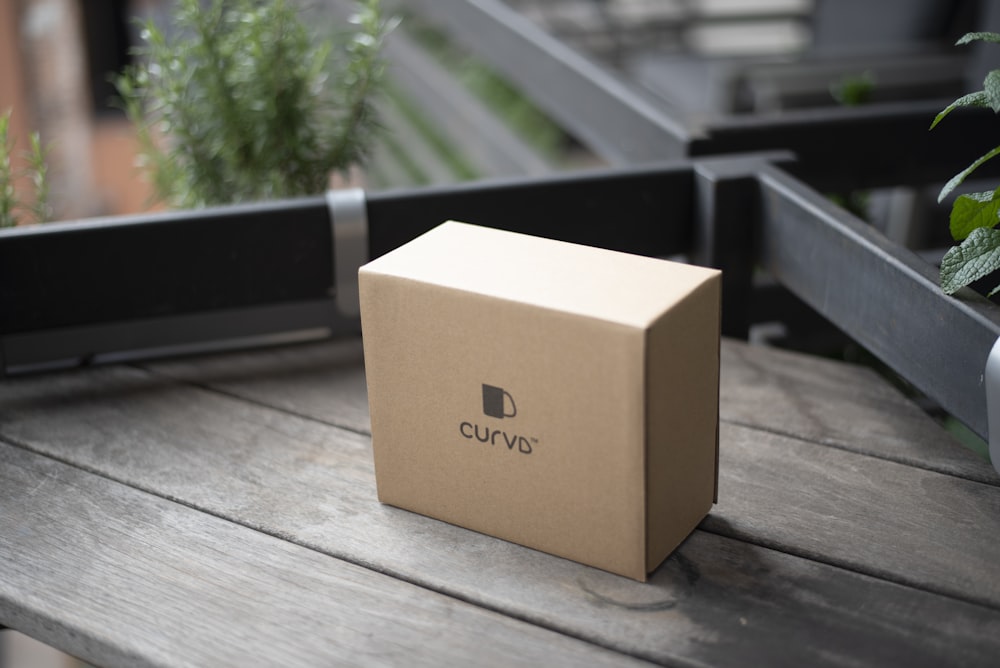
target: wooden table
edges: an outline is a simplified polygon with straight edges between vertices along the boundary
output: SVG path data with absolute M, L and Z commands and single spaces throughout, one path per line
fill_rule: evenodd
M 281 666 L 346 664 L 433 665 L 629 665 L 643 661 L 688 665 L 999 665 L 1000 652 L 1000 480 L 986 463 L 964 450 L 916 407 L 867 369 L 731 342 L 723 345 L 720 503 L 646 585 L 380 504 L 376 501 L 360 341 L 343 341 L 11 379 L 0 382 L 0 623 L 99 665 Z

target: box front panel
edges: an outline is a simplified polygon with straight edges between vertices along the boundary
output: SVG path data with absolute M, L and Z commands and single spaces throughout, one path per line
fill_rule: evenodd
M 372 416 L 373 441 L 380 499 L 385 502 L 619 573 L 641 578 L 645 572 L 643 500 L 643 333 L 632 328 L 386 276 L 363 277 L 365 351 Z

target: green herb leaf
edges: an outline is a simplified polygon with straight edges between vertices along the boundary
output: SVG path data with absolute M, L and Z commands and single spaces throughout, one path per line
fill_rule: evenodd
M 993 228 L 1000 220 L 1000 187 L 997 190 L 959 195 L 953 206 L 950 217 L 950 229 L 953 239 L 960 241 L 966 238 L 974 229 L 983 228 Z
M 1000 70 L 991 70 L 987 75 L 984 81 L 984 91 L 990 108 L 996 113 L 1000 113 Z
M 963 45 L 968 44 L 974 41 L 983 41 L 996 43 L 1000 44 L 1000 34 L 993 32 L 968 32 L 956 42 L 956 45 Z
M 1000 268 L 1000 230 L 983 228 L 976 228 L 959 246 L 951 247 L 942 260 L 940 271 L 941 289 L 948 294 L 953 294 L 960 289 Z
M 952 111 L 957 108 L 964 107 L 988 107 L 988 101 L 986 91 L 978 91 L 958 98 L 936 116 L 930 127 L 931 130 Z
M 976 160 L 971 165 L 948 181 L 939 193 L 938 200 L 939 203 L 980 166 L 1000 153 L 1000 146 L 997 146 Z

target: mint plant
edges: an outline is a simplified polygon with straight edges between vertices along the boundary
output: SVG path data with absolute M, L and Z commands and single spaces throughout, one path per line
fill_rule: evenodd
M 955 199 L 950 216 L 950 231 L 954 240 L 962 243 L 949 249 L 942 260 L 940 270 L 940 283 L 944 293 L 951 294 L 1000 268 L 1000 230 L 994 229 L 1000 220 L 1000 188 L 960 195 Z M 1000 114 L 1000 68 L 989 72 L 984 80 L 983 89 L 963 96 L 951 103 L 936 116 L 930 127 L 934 128 L 954 109 L 962 107 L 987 107 Z M 947 182 L 939 194 L 938 201 L 942 201 L 977 169 L 1000 153 L 1000 145 L 988 151 Z M 991 32 L 970 32 L 959 39 L 956 45 L 964 45 L 976 41 L 982 41 L 1000 44 L 1000 34 Z M 987 294 L 991 296 L 1000 291 L 999 284 Z
M 29 136 L 30 148 L 22 154 L 27 167 L 19 169 L 15 168 L 14 159 L 14 142 L 10 135 L 10 126 L 11 110 L 0 115 L 0 228 L 16 226 L 21 223 L 45 222 L 50 219 L 48 168 L 45 159 L 46 150 L 43 146 L 38 133 L 34 132 Z M 15 182 L 23 178 L 28 178 L 34 190 L 33 198 L 26 203 L 19 200 L 15 186 Z
M 359 0 L 352 31 L 346 31 L 341 40 L 323 36 L 301 19 L 302 9 L 292 0 L 178 0 L 171 32 L 163 31 L 150 20 L 142 25 L 143 46 L 136 49 L 137 62 L 115 80 L 127 114 L 137 127 L 145 166 L 149 169 L 157 196 L 173 206 L 187 207 L 313 194 L 325 191 L 331 173 L 364 162 L 378 126 L 373 100 L 385 70 L 379 56 L 383 38 L 391 26 L 382 18 L 378 0 Z

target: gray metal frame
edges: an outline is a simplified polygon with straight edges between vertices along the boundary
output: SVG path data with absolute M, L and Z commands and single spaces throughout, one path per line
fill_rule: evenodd
M 1000 429 L 990 429 L 984 380 L 987 361 L 1000 333 L 1000 309 L 966 288 L 953 299 L 939 291 L 934 267 L 834 205 L 799 177 L 806 173 L 830 182 L 849 180 L 865 185 L 907 177 L 922 181 L 949 176 L 961 148 L 940 152 L 922 145 L 902 164 L 860 144 L 880 132 L 905 138 L 918 118 L 923 126 L 930 108 L 896 106 L 871 110 L 842 110 L 833 116 L 792 116 L 784 124 L 758 119 L 732 121 L 704 134 L 693 133 L 651 102 L 494 0 L 412 0 L 411 4 L 453 26 L 456 33 L 476 34 L 476 49 L 507 63 L 503 68 L 582 139 L 617 164 L 633 164 L 687 153 L 758 149 L 764 144 L 791 151 L 781 155 L 746 155 L 682 161 L 660 170 L 621 170 L 502 184 L 464 186 L 435 191 L 372 194 L 367 200 L 368 219 L 381 228 L 369 240 L 374 255 L 428 227 L 412 220 L 421 209 L 460 219 L 471 201 L 490 211 L 517 194 L 529 209 L 544 199 L 544 216 L 557 216 L 593 196 L 595 185 L 604 183 L 617 213 L 639 182 L 651 193 L 650 182 L 669 190 L 670 203 L 635 210 L 642 223 L 670 240 L 669 252 L 688 252 L 696 261 L 725 269 L 724 331 L 743 335 L 752 318 L 753 268 L 759 264 L 802 299 L 984 438 Z M 57 330 L 11 332 L 0 338 L 0 368 L 44 364 L 63 356 L 91 361 L 94 354 L 126 350 L 131 354 L 157 352 L 165 345 L 201 345 L 198 341 L 266 336 L 356 331 L 356 322 L 338 315 L 333 298 L 309 303 L 267 304 L 223 312 L 179 314 L 166 321 L 147 319 L 63 327 Z M 602 213 L 603 227 L 582 242 L 613 246 L 625 229 Z M 651 245 L 645 227 L 631 231 L 630 243 Z M 405 212 L 405 219 L 389 223 L 390 212 Z M 659 253 L 665 249 L 627 248 L 633 252 Z M 982 115 L 971 115 L 969 123 L 986 123 Z M 512 216 L 513 224 L 531 226 L 522 217 Z
M 937 269 L 914 253 L 888 241 L 881 233 L 829 202 L 827 198 L 780 169 L 765 165 L 757 174 L 761 199 L 758 261 L 785 286 L 984 438 L 989 434 L 983 375 L 992 346 L 1000 337 L 1000 308 L 967 288 L 951 298 L 939 290 Z
M 350 226 L 364 211 L 370 237 L 365 244 L 333 232 L 330 298 L 311 302 L 272 303 L 240 309 L 175 314 L 171 317 L 73 325 L 38 331 L 11 331 L 0 337 L 0 366 L 10 373 L 63 364 L 82 364 L 276 342 L 357 331 L 357 321 L 337 309 L 338 283 L 350 284 L 335 267 L 338 261 L 356 269 L 364 259 L 386 251 L 449 217 L 613 248 L 656 255 L 685 253 L 698 262 L 724 269 L 723 332 L 743 336 L 754 317 L 753 271 L 758 263 L 798 296 L 985 438 L 990 432 L 983 375 L 991 349 L 1000 336 L 1000 309 L 972 291 L 964 288 L 956 298 L 945 296 L 937 286 L 935 269 L 920 257 L 897 246 L 780 167 L 787 155 L 763 154 L 675 162 L 649 168 L 582 172 L 543 178 L 369 194 L 353 191 L 345 210 L 339 198 L 333 198 L 329 219 Z M 0 231 L 0 244 L 31 234 L 57 244 L 60 236 L 115 229 L 115 220 L 26 230 Z M 269 207 L 276 232 L 295 203 Z M 233 215 L 222 208 L 199 215 L 205 218 Z M 119 223 L 123 231 L 142 223 L 131 217 Z M 92 295 L 95 303 L 116 299 L 116 295 Z M 170 225 L 153 217 L 149 224 Z M 86 257 L 76 271 L 86 271 Z M 187 234 L 178 221 L 177 234 Z M 329 236 L 315 242 L 330 244 Z
M 730 155 L 746 151 L 787 150 L 795 157 L 781 169 L 771 165 L 721 176 L 698 166 L 701 211 L 699 259 L 729 269 L 729 295 L 726 314 L 733 332 L 749 321 L 747 306 L 753 262 L 759 263 L 802 299 L 984 438 L 1000 430 L 1000 423 L 990 431 L 983 376 L 989 354 L 1000 335 L 1000 309 L 966 288 L 953 299 L 939 291 L 935 268 L 911 252 L 891 243 L 876 231 L 828 202 L 815 188 L 842 189 L 943 182 L 979 153 L 968 147 L 967 138 L 995 134 L 996 118 L 990 113 L 969 113 L 930 134 L 925 130 L 943 102 L 895 103 L 859 108 L 783 113 L 780 117 L 732 116 L 687 123 L 679 114 L 622 82 L 618 76 L 574 51 L 499 0 L 408 0 L 407 6 L 449 30 L 451 36 L 503 73 L 586 145 L 612 164 L 631 164 L 677 156 Z M 1000 12 L 987 5 L 980 21 L 996 23 Z M 750 235 L 748 221 L 757 227 Z
M 623 80 L 620 75 L 573 50 L 499 0 L 407 0 L 406 7 L 447 30 L 451 37 L 516 84 L 529 98 L 604 160 L 613 165 L 629 165 L 674 158 L 775 150 L 790 150 L 798 159 L 792 171 L 818 188 L 860 188 L 943 181 L 966 166 L 977 154 L 969 155 L 966 139 L 994 132 L 995 118 L 989 113 L 968 113 L 959 121 L 943 124 L 932 133 L 926 131 L 935 114 L 950 100 L 933 100 L 915 103 L 887 103 L 856 108 L 834 107 L 822 110 L 789 110 L 777 115 L 731 115 L 691 118 Z
M 622 82 L 620 78 L 571 49 L 501 2 L 476 0 L 407 0 L 406 7 L 444 27 L 454 39 L 488 62 L 523 91 L 536 104 L 592 150 L 615 166 L 687 156 L 687 147 L 698 135 L 675 118 L 662 112 L 654 101 Z

